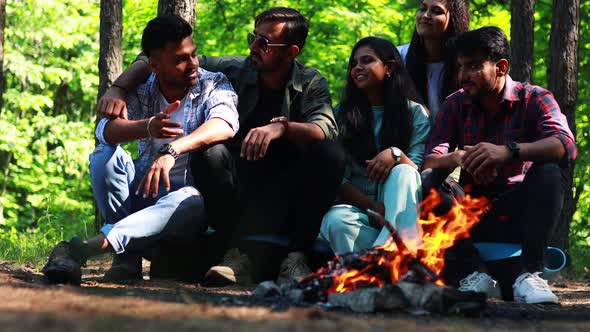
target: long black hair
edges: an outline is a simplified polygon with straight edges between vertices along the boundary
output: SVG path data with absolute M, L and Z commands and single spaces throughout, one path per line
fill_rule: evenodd
M 422 39 L 414 28 L 412 39 L 406 57 L 406 65 L 419 93 L 423 100 L 428 100 L 427 91 L 427 77 L 426 51 Z M 450 18 L 446 33 L 446 41 L 457 34 L 469 31 L 469 23 L 470 19 L 469 4 L 468 0 L 445 0 L 446 6 L 449 12 Z M 445 97 L 456 90 L 458 86 L 456 75 L 455 55 L 453 51 L 447 48 L 444 60 L 444 71 L 442 77 L 442 84 L 440 98 L 439 102 L 442 103 Z
M 412 132 L 409 105 L 408 101 L 422 102 L 406 69 L 397 48 L 389 41 L 381 38 L 373 37 L 367 37 L 358 41 L 353 48 L 349 60 L 347 74 L 347 81 L 337 117 L 339 128 L 339 139 L 357 162 L 364 164 L 365 160 L 371 159 L 380 151 L 387 147 L 395 146 L 406 152 Z M 383 92 L 384 112 L 382 126 L 379 135 L 380 146 L 378 151 L 373 134 L 373 118 L 370 104 L 367 95 L 356 86 L 351 76 L 354 60 L 354 55 L 357 49 L 364 46 L 371 48 L 382 62 L 386 63 L 392 60 L 396 62 L 390 75 L 385 77 L 383 81 Z

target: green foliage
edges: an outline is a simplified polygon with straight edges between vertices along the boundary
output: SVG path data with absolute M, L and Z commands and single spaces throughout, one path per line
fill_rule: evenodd
M 89 236 L 94 214 L 87 163 L 87 158 L 94 145 L 92 133 L 98 79 L 99 17 L 99 1 L 47 0 L 7 0 L 7 16 L 5 50 L 5 79 L 4 108 L 0 112 L 0 205 L 0 250 L 3 258 L 23 260 L 44 256 L 48 248 L 61 239 L 77 235 Z M 335 104 L 340 97 L 346 78 L 346 68 L 351 48 L 358 39 L 371 35 L 387 38 L 397 45 L 408 43 L 414 30 L 414 16 L 420 0 L 345 0 L 341 1 L 279 0 L 248 1 L 236 0 L 197 1 L 197 16 L 195 38 L 200 53 L 210 55 L 247 55 L 246 33 L 252 31 L 255 15 L 275 5 L 297 8 L 311 21 L 310 34 L 299 61 L 320 70 L 328 80 Z M 576 125 L 579 150 L 574 185 L 582 188 L 577 209 L 571 227 L 571 253 L 579 270 L 590 266 L 590 178 L 590 59 L 590 2 L 581 1 L 580 69 L 579 92 Z M 124 66 L 128 66 L 140 51 L 141 34 L 145 24 L 157 14 L 157 0 L 125 0 L 123 11 L 123 50 Z M 536 84 L 547 86 L 546 66 L 552 11 L 552 0 L 537 0 L 533 78 Z M 508 1 L 471 0 L 471 29 L 489 25 L 497 25 L 510 35 L 510 10 Z
M 4 258 L 21 260 L 25 257 L 42 257 L 45 250 L 62 237 L 82 233 L 87 225 L 93 222 L 93 206 L 88 173 L 87 158 L 93 147 L 92 131 L 98 78 L 97 73 L 99 9 L 98 1 L 58 1 L 8 0 L 6 9 L 5 52 L 5 81 L 4 106 L 0 114 L 0 126 L 3 130 L 0 138 L 0 248 Z

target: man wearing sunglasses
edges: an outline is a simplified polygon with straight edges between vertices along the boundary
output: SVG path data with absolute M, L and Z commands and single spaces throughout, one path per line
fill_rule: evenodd
M 205 284 L 216 286 L 238 283 L 247 284 L 252 281 L 251 262 L 263 267 L 262 276 L 276 275 L 276 266 L 266 263 L 267 257 L 250 257 L 239 249 L 243 239 L 257 235 L 280 235 L 288 240 L 288 255 L 281 261 L 278 281 L 289 281 L 300 278 L 311 272 L 306 262 L 319 230 L 322 216 L 333 202 L 344 171 L 343 156 L 332 140 L 337 135 L 336 124 L 332 111 L 330 93 L 325 79 L 317 70 L 303 65 L 295 60 L 303 48 L 308 32 L 308 22 L 297 10 L 276 6 L 256 16 L 254 31 L 248 34 L 249 56 L 199 57 L 200 66 L 211 71 L 221 71 L 229 78 L 239 97 L 240 130 L 234 138 L 224 144 L 215 145 L 199 154 L 192 166 L 195 181 L 205 197 L 206 210 L 220 243 L 226 253 L 221 264 L 210 269 L 205 276 Z M 98 111 L 102 116 L 125 117 L 125 107 L 121 97 L 146 77 L 145 66 L 141 61 L 137 61 L 116 80 L 115 84 L 99 102 Z

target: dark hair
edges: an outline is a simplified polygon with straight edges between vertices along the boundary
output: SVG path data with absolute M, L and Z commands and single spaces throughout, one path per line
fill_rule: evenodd
M 353 67 L 354 55 L 358 48 L 365 46 L 369 46 L 384 63 L 393 60 L 397 62 L 390 76 L 384 78 L 383 87 L 384 115 L 381 130 L 379 134 L 380 149 L 390 146 L 395 146 L 407 152 L 412 130 L 408 100 L 412 100 L 418 103 L 422 102 L 406 69 L 397 48 L 389 41 L 381 38 L 373 37 L 367 37 L 358 41 L 353 48 L 350 56 L 347 73 L 347 81 L 337 118 L 340 131 L 339 137 L 341 142 L 357 162 L 362 163 L 376 155 L 377 151 L 373 133 L 373 117 L 368 98 L 364 92 L 358 88 L 352 79 L 350 74 Z
M 143 32 L 141 45 L 143 53 L 149 57 L 152 54 L 153 50 L 165 48 L 167 43 L 176 43 L 191 35 L 193 31 L 189 23 L 180 17 L 175 15 L 163 15 L 150 20 Z
M 406 57 L 406 65 L 412 77 L 421 96 L 424 100 L 428 100 L 427 95 L 427 77 L 426 50 L 422 40 L 415 28 L 412 38 Z M 447 9 L 448 9 L 450 18 L 446 33 L 447 40 L 456 35 L 465 32 L 469 30 L 470 15 L 469 8 L 469 2 L 466 0 L 445 0 Z M 442 102 L 446 96 L 453 92 L 458 88 L 458 84 L 455 73 L 456 72 L 455 57 L 452 48 L 446 47 L 444 71 L 442 77 L 441 98 L 438 102 Z
M 285 43 L 298 46 L 302 50 L 305 44 L 308 33 L 309 24 L 307 19 L 294 9 L 283 7 L 273 7 L 259 14 L 255 20 L 255 27 L 262 23 L 273 22 L 286 23 L 283 29 L 282 33 Z
M 456 51 L 457 55 L 466 56 L 481 56 L 488 60 L 497 61 L 504 58 L 510 62 L 510 45 L 505 34 L 500 28 L 493 26 L 488 26 L 471 31 L 458 36 L 452 39 L 450 43 Z

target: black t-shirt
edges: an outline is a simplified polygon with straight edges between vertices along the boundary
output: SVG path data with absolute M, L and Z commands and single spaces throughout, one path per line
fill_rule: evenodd
M 284 89 L 279 90 L 275 90 L 260 88 L 257 105 L 243 122 L 238 132 L 231 142 L 231 151 L 235 158 L 237 158 L 239 172 L 243 173 L 241 178 L 246 178 L 257 183 L 260 177 L 267 178 L 271 174 L 281 173 L 298 158 L 298 152 L 296 146 L 288 140 L 280 138 L 271 143 L 264 158 L 256 161 L 249 161 L 239 157 L 242 142 L 251 129 L 268 125 L 273 117 L 281 116 L 281 111 L 284 95 Z
M 260 87 L 259 92 L 258 101 L 255 108 L 241 126 L 236 136 L 236 140 L 241 144 L 241 143 L 251 129 L 264 126 L 270 123 L 271 119 L 280 115 L 284 96 L 284 89 L 276 90 L 268 89 Z

